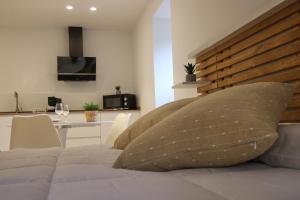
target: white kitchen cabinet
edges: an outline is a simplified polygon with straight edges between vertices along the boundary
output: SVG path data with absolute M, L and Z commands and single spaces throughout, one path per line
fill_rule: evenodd
M 66 143 L 66 147 L 73 147 L 87 145 L 96 144 L 100 144 L 100 127 L 86 127 L 82 128 L 69 128 L 67 134 Z M 79 112 L 77 113 L 72 113 L 68 116 L 67 121 L 72 122 L 81 122 L 85 121 L 85 117 L 83 112 Z M 101 114 L 98 114 L 98 119 L 100 118 L 99 115 Z
M 9 116 L 4 115 L 6 116 L 0 116 L 0 151 L 5 151 L 9 149 L 10 138 L 11 132 L 11 128 L 10 123 L 11 125 L 12 116 L 8 115 Z
M 67 137 L 66 142 L 66 147 L 73 147 L 80 146 L 103 143 L 105 142 L 112 124 L 103 124 L 103 125 L 96 127 L 72 128 L 68 129 Z M 9 150 L 9 146 L 11 131 L 11 122 L 13 115 L 0 115 L 0 150 L 3 151 Z M 133 110 L 126 111 L 103 111 L 99 112 L 98 116 L 98 120 L 105 121 L 113 121 L 119 113 L 130 113 L 132 114 L 130 122 L 131 123 L 138 119 L 140 116 L 140 112 Z M 74 122 L 81 122 L 85 121 L 84 112 L 71 112 L 67 118 L 67 121 Z M 58 117 L 53 113 L 48 115 L 53 119 Z M 32 115 L 30 114 L 23 114 L 26 115 Z

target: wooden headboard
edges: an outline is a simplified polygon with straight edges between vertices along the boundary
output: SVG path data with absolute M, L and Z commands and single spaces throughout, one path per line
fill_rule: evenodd
M 196 58 L 197 68 L 197 79 L 208 79 L 211 83 L 204 86 L 197 86 L 198 93 L 207 94 L 236 85 L 257 82 L 298 82 L 299 84 L 295 95 L 289 103 L 288 109 L 283 116 L 282 121 L 289 122 L 295 122 L 300 121 L 300 0 L 289 0 L 282 3 L 271 10 L 238 30 L 205 50 L 197 54 Z

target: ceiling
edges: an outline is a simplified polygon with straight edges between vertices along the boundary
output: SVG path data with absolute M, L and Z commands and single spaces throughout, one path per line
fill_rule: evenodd
M 78 26 L 82 26 L 86 28 L 93 29 L 118 30 L 128 30 L 132 29 L 140 16 L 149 0 L 0 0 L 0 27 L 57 27 Z M 88 9 L 92 6 L 96 6 L 98 10 L 96 12 L 92 12 Z M 65 9 L 65 5 L 71 5 L 75 8 L 70 11 Z

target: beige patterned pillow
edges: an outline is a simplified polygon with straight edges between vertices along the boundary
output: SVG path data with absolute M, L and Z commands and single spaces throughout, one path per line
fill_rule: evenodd
M 288 101 L 292 96 L 295 86 L 290 84 L 274 83 L 255 83 L 230 88 L 210 94 L 195 101 L 177 111 L 146 131 L 139 137 L 129 144 L 119 157 L 114 164 L 114 168 L 122 168 L 152 171 L 165 171 L 186 168 L 209 167 L 221 167 L 235 165 L 255 158 L 263 153 L 274 143 L 278 136 L 276 128 L 282 113 L 285 109 Z
M 163 119 L 176 111 L 186 105 L 198 99 L 200 97 L 196 97 L 194 98 L 187 98 L 172 102 L 159 107 L 159 108 L 153 110 L 140 118 L 125 130 L 117 139 L 114 144 L 114 148 L 117 149 L 123 149 L 132 141 L 137 137 L 143 133 L 143 132 L 162 120 Z

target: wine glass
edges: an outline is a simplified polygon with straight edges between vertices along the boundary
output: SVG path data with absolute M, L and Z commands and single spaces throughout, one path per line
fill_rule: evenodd
M 65 120 L 66 120 L 69 113 L 69 106 L 66 104 L 64 104 L 63 107 L 63 114 L 65 118 Z
M 59 120 L 61 120 L 61 116 L 62 116 L 64 111 L 63 108 L 63 103 L 57 103 L 55 107 L 55 113 L 59 116 Z

